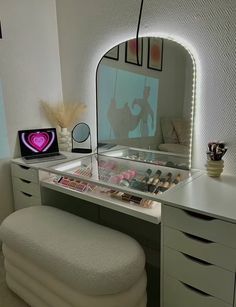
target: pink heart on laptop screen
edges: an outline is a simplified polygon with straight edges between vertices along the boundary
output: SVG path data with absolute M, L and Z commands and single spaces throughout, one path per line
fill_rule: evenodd
M 49 134 L 45 132 L 39 132 L 35 133 L 30 133 L 27 139 L 28 143 L 34 148 L 40 152 L 47 146 L 50 140 Z

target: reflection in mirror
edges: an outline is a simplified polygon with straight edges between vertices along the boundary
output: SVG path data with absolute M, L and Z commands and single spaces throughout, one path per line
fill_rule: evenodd
M 190 157 L 191 128 L 194 82 L 194 66 L 192 58 L 189 53 L 182 45 L 170 40 L 151 37 L 153 38 L 140 38 L 137 45 L 134 39 L 113 48 L 101 59 L 97 71 L 97 106 L 98 152 L 126 158 L 140 157 L 140 152 L 154 153 L 155 159 L 151 160 L 144 159 L 144 161 L 154 163 L 173 162 L 173 160 L 181 160 L 179 167 L 188 168 Z M 138 54 L 142 57 L 141 61 L 142 65 L 137 65 L 136 45 L 140 46 Z M 132 155 L 128 155 L 131 150 Z

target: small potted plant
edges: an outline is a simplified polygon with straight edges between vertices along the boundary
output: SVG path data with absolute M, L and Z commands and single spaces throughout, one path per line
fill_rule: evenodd
M 224 143 L 222 142 L 210 142 L 208 143 L 207 160 L 207 165 L 206 163 L 207 170 L 207 174 L 211 177 L 219 177 L 223 171 L 224 165 L 224 161 L 222 158 L 226 152 L 227 150 Z
M 84 104 L 78 103 L 73 103 L 69 102 L 65 103 L 61 102 L 62 103 L 52 104 L 41 100 L 42 107 L 48 119 L 53 126 L 59 126 L 59 146 L 60 150 L 67 151 L 71 151 L 72 145 L 71 137 L 71 133 L 69 130 L 74 124 L 78 122 L 83 112 L 85 111 L 86 107 Z

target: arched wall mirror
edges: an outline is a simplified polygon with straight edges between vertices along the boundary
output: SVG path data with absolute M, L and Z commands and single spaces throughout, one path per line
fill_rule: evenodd
M 192 115 L 195 83 L 193 59 L 187 50 L 181 45 L 171 40 L 154 37 L 145 37 L 139 39 L 137 44 L 135 39 L 122 43 L 108 51 L 102 58 L 97 69 L 97 118 L 98 152 L 119 157 L 144 160 L 146 162 L 155 162 L 159 161 L 173 163 L 175 167 L 190 168 Z M 140 158 L 140 155 L 144 156 L 147 158 Z

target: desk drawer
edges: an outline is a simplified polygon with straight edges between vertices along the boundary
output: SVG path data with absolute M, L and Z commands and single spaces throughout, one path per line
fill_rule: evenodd
M 11 167 L 12 171 L 12 176 L 15 177 L 21 178 L 32 182 L 37 183 L 39 182 L 38 177 L 38 172 L 37 170 L 24 165 L 23 165 L 12 163 Z
M 164 237 L 164 245 L 197 258 L 201 259 L 231 271 L 234 272 L 236 271 L 236 249 L 230 248 L 214 242 L 194 236 L 178 230 L 165 226 L 163 227 Z
M 22 191 L 14 191 L 15 208 L 16 210 L 28 207 L 33 206 L 41 205 L 41 199 L 39 198 Z
M 14 189 L 20 191 L 26 192 L 26 193 L 40 198 L 40 185 L 27 180 L 21 178 L 13 177 L 13 181 Z
M 232 305 L 224 302 L 210 295 L 190 286 L 168 276 L 164 274 L 163 285 L 164 290 L 163 301 L 165 307 L 199 307 L 231 307 Z
M 234 288 L 234 273 L 223 269 L 183 253 L 174 250 L 164 246 L 164 270 L 165 274 L 169 275 L 179 280 L 208 294 L 218 298 L 230 304 L 234 303 L 233 302 Z
M 184 210 L 166 205 L 162 206 L 162 221 L 164 225 L 174 228 L 199 237 L 207 239 L 214 242 L 221 243 L 224 245 L 236 248 L 236 224 L 235 224 L 210 217 L 206 215 Z

